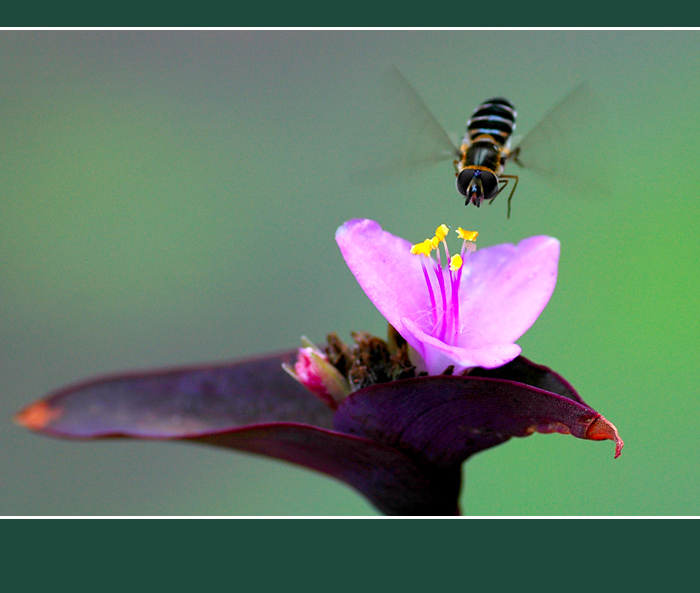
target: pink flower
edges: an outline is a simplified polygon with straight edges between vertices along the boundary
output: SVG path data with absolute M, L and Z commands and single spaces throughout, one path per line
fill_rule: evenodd
M 496 368 L 516 358 L 522 350 L 515 342 L 533 324 L 548 302 L 556 284 L 559 249 L 558 239 L 545 236 L 527 238 L 516 245 L 503 244 L 476 250 L 462 249 L 463 265 L 454 271 L 443 269 L 438 261 L 420 254 L 408 241 L 384 231 L 376 221 L 356 219 L 345 223 L 336 231 L 336 239 L 346 263 L 367 295 L 387 320 L 411 346 L 414 365 L 432 375 L 442 373 L 452 364 L 456 375 L 473 367 Z M 438 235 L 432 242 L 444 243 Z

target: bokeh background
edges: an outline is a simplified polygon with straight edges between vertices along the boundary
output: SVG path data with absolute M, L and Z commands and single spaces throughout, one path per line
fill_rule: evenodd
M 347 338 L 352 329 L 384 333 L 384 323 L 346 269 L 332 238 L 337 225 L 353 217 L 375 218 L 387 229 L 418 242 L 442 222 L 479 230 L 481 247 L 545 232 L 562 241 L 559 282 L 551 303 L 520 343 L 525 355 L 564 374 L 590 404 L 616 424 L 627 444 L 620 458 L 613 461 L 613 445 L 549 434 L 517 439 L 476 456 L 464 466 L 463 511 L 472 515 L 700 515 L 698 436 L 698 275 L 700 38 L 698 32 L 660 31 L 1 31 L 0 40 L 0 515 L 364 515 L 376 512 L 360 495 L 325 476 L 264 458 L 183 444 L 123 441 L 73 442 L 40 437 L 12 424 L 12 415 L 25 404 L 63 385 L 100 373 L 232 359 L 296 346 L 302 333 L 321 344 L 328 330 Z M 556 101 L 584 79 L 597 91 L 612 133 L 579 138 L 580 155 L 598 156 L 610 166 L 582 171 L 594 185 L 607 185 L 610 196 L 569 197 L 565 185 L 523 171 L 509 221 L 503 198 L 482 209 L 465 208 L 455 191 L 449 162 L 372 187 L 355 183 L 357 167 L 385 158 L 398 129 L 390 114 L 380 117 L 382 72 L 393 63 L 404 72 L 448 131 L 459 135 L 474 106 L 491 95 L 506 95 L 519 107 L 518 133 L 526 133 Z

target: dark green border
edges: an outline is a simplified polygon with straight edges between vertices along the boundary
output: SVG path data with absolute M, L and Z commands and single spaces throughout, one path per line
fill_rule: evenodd
M 67 585 L 73 590 L 107 590 L 184 589 L 207 590 L 221 585 L 231 590 L 270 591 L 272 587 L 343 590 L 419 590 L 423 591 L 468 590 L 478 587 L 498 591 L 525 587 L 546 590 L 636 590 L 664 590 L 682 582 L 692 568 L 698 523 L 697 519 L 504 519 L 410 520 L 380 519 L 364 520 L 340 519 L 122 520 L 3 520 L 7 574 L 39 591 L 44 583 L 51 588 Z
M 348 5 L 333 3 L 306 6 L 298 3 L 285 3 L 206 5 L 193 12 L 188 5 L 130 3 L 122 4 L 115 10 L 93 3 L 84 6 L 48 4 L 44 6 L 14 5 L 4 10 L 1 27 L 329 27 L 333 26 L 352 27 L 643 27 L 694 26 L 696 8 L 686 5 L 675 10 L 631 10 L 629 5 L 595 1 L 584 3 L 538 2 L 500 2 L 496 4 L 465 4 L 443 3 L 442 10 L 415 3 L 355 3 Z

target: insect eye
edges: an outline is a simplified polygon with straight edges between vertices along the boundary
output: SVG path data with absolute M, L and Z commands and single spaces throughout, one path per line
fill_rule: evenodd
M 459 174 L 456 181 L 456 185 L 457 189 L 462 195 L 467 196 L 467 190 L 475 174 L 475 170 L 471 169 L 463 169 Z
M 492 173 L 488 171 L 483 171 L 481 176 L 482 180 L 482 185 L 485 199 L 491 199 L 495 197 L 498 192 L 498 180 L 496 176 Z

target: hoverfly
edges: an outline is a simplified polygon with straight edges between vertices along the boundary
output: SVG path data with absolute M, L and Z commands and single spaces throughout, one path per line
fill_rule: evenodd
M 403 137 L 391 147 L 391 159 L 384 167 L 371 167 L 363 172 L 363 180 L 375 183 L 389 170 L 393 174 L 413 173 L 427 165 L 450 159 L 454 164 L 457 190 L 465 199 L 465 205 L 472 203 L 478 207 L 485 201 L 492 202 L 510 183 L 507 211 L 510 217 L 511 201 L 518 184 L 518 176 L 504 174 L 507 163 L 513 162 L 521 167 L 564 182 L 569 189 L 606 192 L 606 188 L 597 186 L 608 176 L 602 172 L 610 160 L 585 148 L 580 141 L 581 134 L 592 135 L 604 145 L 603 135 L 609 131 L 601 119 L 601 109 L 597 98 L 586 82 L 582 83 L 551 108 L 541 120 L 522 139 L 512 139 L 517 114 L 513 103 L 502 97 L 487 99 L 476 108 L 467 123 L 466 131 L 459 146 L 450 137 L 414 88 L 395 66 L 386 72 L 384 85 L 390 94 L 391 112 L 403 121 Z M 600 171 L 599 175 L 591 175 L 591 171 Z
M 515 128 L 517 115 L 514 105 L 504 97 L 496 97 L 485 101 L 476 109 L 467 123 L 467 129 L 458 152 L 458 159 L 454 161 L 456 176 L 456 188 L 465 198 L 465 206 L 471 202 L 478 208 L 484 200 L 492 201 L 504 190 L 510 180 L 514 181 L 508 200 L 508 217 L 510 213 L 510 202 L 517 186 L 518 176 L 503 174 L 505 164 L 512 159 L 517 162 L 520 148 L 510 151 L 510 138 Z

